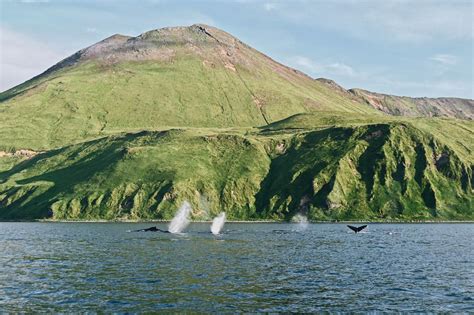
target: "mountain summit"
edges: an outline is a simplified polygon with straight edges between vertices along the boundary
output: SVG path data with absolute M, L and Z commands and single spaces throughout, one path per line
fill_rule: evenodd
M 78 52 L 62 61 L 47 71 L 56 70 L 82 62 L 93 60 L 103 65 L 131 61 L 147 61 L 170 62 L 175 57 L 185 55 L 198 56 L 207 61 L 228 62 L 249 66 L 252 64 L 249 53 L 252 49 L 231 35 L 216 28 L 200 24 L 187 27 L 167 27 L 146 32 L 136 37 L 127 36 L 116 34 Z

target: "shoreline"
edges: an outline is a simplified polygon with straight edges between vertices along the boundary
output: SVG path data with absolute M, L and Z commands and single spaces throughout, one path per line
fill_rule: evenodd
M 368 220 L 343 220 L 339 221 L 331 220 L 329 221 L 308 221 L 307 224 L 358 224 L 356 223 L 365 224 L 473 224 L 474 220 L 399 220 L 372 221 Z M 141 224 L 150 223 L 168 223 L 172 220 L 63 220 L 41 219 L 35 220 L 0 220 L 0 223 L 143 223 Z M 294 222 L 271 220 L 227 220 L 226 223 L 247 224 L 298 224 L 298 222 Z M 211 224 L 213 220 L 194 220 L 190 223 L 206 223 Z

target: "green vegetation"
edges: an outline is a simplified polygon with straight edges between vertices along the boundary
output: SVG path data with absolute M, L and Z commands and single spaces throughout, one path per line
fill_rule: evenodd
M 149 62 L 123 63 L 101 67 L 89 62 L 54 76 L 25 92 L 2 103 L 0 115 L 0 149 L 7 144 L 16 148 L 46 149 L 100 136 L 126 131 L 152 130 L 186 126 L 193 127 L 249 127 L 266 125 L 266 121 L 273 122 L 298 113 L 316 110 L 338 110 L 342 112 L 379 114 L 368 107 L 339 98 L 315 83 L 307 87 L 294 86 L 277 74 L 270 72 L 249 72 L 243 69 L 235 72 L 224 67 L 206 68 L 199 59 L 184 58 L 169 64 Z M 323 104 L 313 108 L 308 99 Z
M 473 185 L 472 163 L 463 159 L 451 149 L 431 136 L 406 123 L 390 123 L 345 127 L 333 127 L 289 133 L 285 130 L 256 132 L 251 130 L 220 132 L 193 130 L 152 131 L 111 136 L 46 152 L 21 162 L 9 170 L 0 173 L 0 201 L 3 209 L 0 216 L 5 219 L 27 219 L 50 217 L 58 219 L 170 219 L 182 200 L 189 200 L 194 206 L 194 219 L 208 219 L 225 208 L 230 219 L 288 219 L 297 213 L 305 213 L 313 220 L 350 219 L 431 219 L 473 219 L 472 189 Z
M 474 220 L 473 202 L 474 126 L 472 121 L 455 119 L 394 117 L 377 111 L 346 91 L 321 80 L 315 80 L 277 63 L 221 31 L 203 25 L 187 28 L 166 29 L 149 32 L 135 38 L 115 36 L 79 52 L 41 75 L 0 95 L 0 219 L 170 219 L 183 200 L 192 202 L 194 219 L 208 219 L 225 209 L 229 219 L 264 219 L 287 220 L 299 212 L 314 220 Z

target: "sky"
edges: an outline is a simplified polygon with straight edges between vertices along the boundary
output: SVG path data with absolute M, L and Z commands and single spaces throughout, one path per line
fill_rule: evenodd
M 282 63 L 302 71 L 314 78 L 324 77 L 334 80 L 345 88 L 361 88 L 382 93 L 419 97 L 451 97 L 474 98 L 473 66 L 474 34 L 474 0 L 417 1 L 401 0 L 294 0 L 290 1 L 250 0 L 189 1 L 169 0 L 114 1 L 108 0 L 0 0 L 0 91 L 4 91 L 40 73 L 57 62 L 77 51 L 116 33 L 135 36 L 147 31 L 168 26 L 180 26 L 201 23 L 211 25 L 227 31 L 249 45 Z

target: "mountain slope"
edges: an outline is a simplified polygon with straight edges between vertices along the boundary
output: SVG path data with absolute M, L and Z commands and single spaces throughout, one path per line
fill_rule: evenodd
M 76 53 L 31 80 L 0 94 L 0 219 L 170 219 L 182 201 L 189 200 L 193 206 L 193 219 L 207 219 L 224 210 L 231 219 L 268 219 L 287 220 L 296 214 L 304 214 L 315 220 L 474 220 L 474 121 L 449 117 L 461 113 L 436 104 L 440 117 L 409 117 L 430 114 L 436 110 L 408 99 L 344 89 L 331 80 L 312 78 L 276 62 L 222 31 L 203 25 L 152 30 L 137 37 L 115 35 Z M 471 105 L 468 101 L 459 107 L 465 115 Z M 377 106 L 370 103 L 377 96 Z
M 201 25 L 167 28 L 148 32 L 136 37 L 116 35 L 83 50 L 66 59 L 39 76 L 0 95 L 0 143 L 18 147 L 41 149 L 60 146 L 71 142 L 122 131 L 190 126 L 195 127 L 249 127 L 265 125 L 298 113 L 326 110 L 335 110 L 348 113 L 377 114 L 371 107 L 339 95 L 326 86 L 297 71 L 282 65 L 246 45 L 230 35 L 212 27 Z

